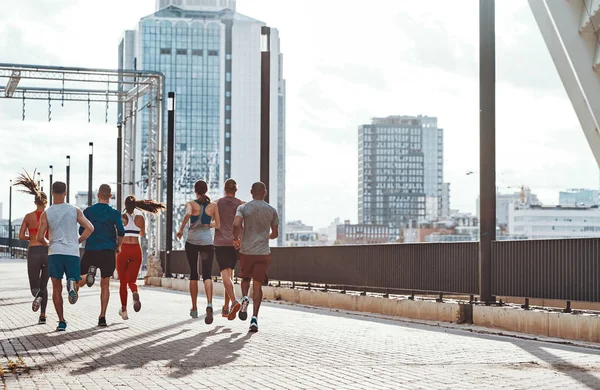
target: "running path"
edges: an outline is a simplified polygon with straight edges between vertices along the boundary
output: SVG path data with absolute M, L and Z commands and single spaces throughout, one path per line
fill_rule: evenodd
M 130 321 L 122 321 L 117 315 L 119 303 L 117 288 L 113 288 L 107 317 L 109 328 L 96 328 L 99 306 L 99 288 L 82 289 L 79 302 L 74 306 L 65 303 L 65 316 L 69 326 L 64 333 L 55 333 L 56 316 L 50 303 L 47 326 L 33 325 L 38 317 L 30 309 L 31 299 L 27 284 L 25 263 L 21 260 L 0 259 L 0 346 L 1 388 L 138 389 L 183 388 L 211 389 L 244 388 L 277 389 L 388 389 L 411 388 L 437 389 L 448 388 L 600 388 L 600 351 L 569 346 L 487 335 L 391 320 L 369 318 L 317 309 L 296 307 L 275 303 L 265 303 L 259 320 L 260 332 L 252 335 L 247 333 L 248 322 L 229 322 L 217 315 L 212 326 L 205 325 L 202 318 L 195 320 L 189 318 L 189 297 L 185 294 L 155 288 L 141 288 L 142 313 L 131 312 Z M 215 309 L 223 302 L 216 300 Z

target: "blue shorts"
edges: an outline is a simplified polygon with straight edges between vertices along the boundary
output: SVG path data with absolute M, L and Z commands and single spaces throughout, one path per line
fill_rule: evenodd
M 48 261 L 49 277 L 57 279 L 62 279 L 64 274 L 66 274 L 67 279 L 71 279 L 77 281 L 81 280 L 80 271 L 80 259 L 78 256 L 62 255 L 51 255 L 48 257 Z

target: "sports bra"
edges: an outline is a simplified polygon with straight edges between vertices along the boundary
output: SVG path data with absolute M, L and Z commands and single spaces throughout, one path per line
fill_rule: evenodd
M 28 226 L 29 237 L 35 237 L 37 234 L 39 230 L 39 228 L 30 228 Z M 35 210 L 37 211 L 34 211 L 36 218 L 36 219 L 38 223 L 38 227 L 39 227 L 39 224 L 41 217 L 42 212 Z M 48 232 L 47 230 L 45 235 L 47 239 L 49 237 Z
M 210 225 L 211 221 L 212 221 L 212 217 L 206 214 L 206 206 L 208 206 L 203 204 L 198 200 L 194 200 L 201 208 L 201 212 L 199 215 L 193 216 L 190 217 L 190 224 L 195 224 L 200 218 L 200 224 L 205 225 Z
M 138 227 L 135 223 L 135 215 L 132 215 L 128 213 L 124 213 L 127 217 L 127 223 L 124 228 L 125 228 L 125 236 L 128 237 L 139 237 L 140 235 L 141 228 Z

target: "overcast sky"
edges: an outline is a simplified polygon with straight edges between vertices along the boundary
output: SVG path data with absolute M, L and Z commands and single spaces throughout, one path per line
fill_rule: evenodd
M 284 73 L 288 83 L 287 108 L 287 217 L 320 227 L 328 225 L 335 217 L 357 221 L 357 127 L 375 116 L 424 114 L 438 117 L 439 125 L 445 129 L 445 180 L 451 183 L 451 207 L 474 213 L 479 184 L 477 175 L 465 176 L 466 171 L 478 171 L 478 0 L 464 0 L 460 2 L 403 0 L 303 0 L 238 0 L 238 11 L 279 28 L 284 52 Z M 544 203 L 557 203 L 559 189 L 578 187 L 598 188 L 600 173 L 526 1 L 497 0 L 497 155 L 498 185 L 503 192 L 513 192 L 522 184 L 530 186 Z M 117 46 L 122 30 L 133 28 L 140 18 L 154 11 L 155 0 L 45 0 L 0 1 L 0 62 L 108 68 L 117 67 Z M 22 121 L 22 102 L 0 99 L 0 132 L 4 141 L 0 161 L 0 183 L 7 183 L 0 191 L 0 201 L 4 201 L 4 218 L 8 210 L 8 182 L 22 167 L 41 170 L 47 182 L 48 165 L 55 165 L 55 179 L 64 179 L 64 156 L 72 154 L 72 190 L 87 189 L 87 142 L 96 142 L 95 188 L 102 182 L 114 182 L 116 165 L 116 109 L 111 107 L 108 125 L 104 124 L 104 105 L 92 105 L 92 123 L 88 125 L 86 104 L 52 104 L 52 121 L 48 123 L 47 102 L 26 103 L 26 120 Z M 31 209 L 31 198 L 20 194 L 14 197 L 13 215 L 17 217 Z

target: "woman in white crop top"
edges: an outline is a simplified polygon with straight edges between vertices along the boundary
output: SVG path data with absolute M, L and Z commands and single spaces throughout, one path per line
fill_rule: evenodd
M 125 199 L 125 211 L 122 215 L 123 222 L 125 229 L 125 235 L 121 251 L 117 256 L 116 264 L 120 282 L 120 290 L 121 308 L 119 314 L 124 320 L 128 320 L 127 309 L 127 296 L 128 298 L 127 286 L 132 291 L 134 304 L 133 307 L 137 313 L 141 308 L 141 303 L 139 297 L 138 288 L 136 283 L 138 274 L 141 267 L 143 259 L 139 237 L 145 237 L 145 217 L 141 214 L 135 213 L 136 209 L 156 214 L 165 209 L 165 206 L 161 203 L 150 200 L 137 200 L 132 194 Z

